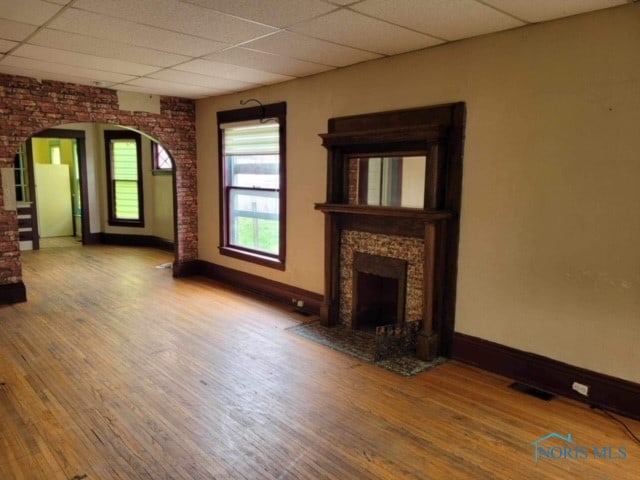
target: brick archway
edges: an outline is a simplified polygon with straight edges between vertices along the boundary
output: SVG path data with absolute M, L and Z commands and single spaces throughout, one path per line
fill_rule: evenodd
M 197 196 L 195 126 L 195 103 L 191 100 L 172 97 L 160 97 L 160 114 L 120 110 L 116 91 L 108 89 L 0 74 L 0 168 L 13 167 L 13 157 L 19 146 L 34 134 L 61 124 L 95 122 L 118 125 L 135 129 L 155 138 L 167 148 L 175 162 L 176 208 L 177 235 L 176 240 L 176 272 L 181 272 L 181 266 L 197 258 Z M 10 301 L 21 301 L 20 292 L 24 290 L 18 239 L 18 226 L 16 212 L 4 210 L 4 196 L 0 184 L 0 304 Z

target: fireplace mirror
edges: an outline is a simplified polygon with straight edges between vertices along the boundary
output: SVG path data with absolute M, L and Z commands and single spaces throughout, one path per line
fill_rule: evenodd
M 427 162 L 427 155 L 417 155 L 413 156 L 380 156 L 349 158 L 349 183 L 356 186 L 352 190 L 355 194 L 349 200 L 350 204 L 407 208 L 423 208 Z

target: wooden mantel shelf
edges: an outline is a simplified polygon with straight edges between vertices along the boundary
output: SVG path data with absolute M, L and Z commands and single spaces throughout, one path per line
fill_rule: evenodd
M 331 213 L 355 215 L 362 215 L 384 217 L 409 218 L 426 222 L 433 222 L 448 219 L 454 215 L 451 212 L 442 210 L 427 210 L 412 208 L 400 208 L 360 205 L 325 203 L 317 203 L 314 209 L 327 213 Z

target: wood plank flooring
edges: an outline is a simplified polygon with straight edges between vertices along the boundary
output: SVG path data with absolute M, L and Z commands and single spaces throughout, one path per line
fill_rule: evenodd
M 24 274 L 29 302 L 0 308 L 0 479 L 122 479 L 504 479 L 636 479 L 640 470 L 640 449 L 617 423 L 581 404 L 560 398 L 546 402 L 506 388 L 511 381 L 452 361 L 412 378 L 404 378 L 289 333 L 286 328 L 308 319 L 280 306 L 249 297 L 204 279 L 173 279 L 170 270 L 154 268 L 172 259 L 167 253 L 150 249 L 99 246 L 60 248 L 24 253 Z M 625 447 L 627 459 L 534 459 L 533 441 L 552 432 L 571 434 L 576 445 Z M 634 431 L 640 432 L 640 422 L 624 419 Z M 560 452 L 565 444 L 557 440 L 548 440 Z

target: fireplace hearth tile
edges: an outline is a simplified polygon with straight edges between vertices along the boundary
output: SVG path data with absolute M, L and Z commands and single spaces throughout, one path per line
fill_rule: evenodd
M 402 376 L 412 376 L 430 369 L 445 362 L 445 358 L 439 357 L 430 362 L 423 361 L 413 356 L 406 355 L 376 360 L 376 334 L 372 331 L 355 330 L 343 325 L 332 327 L 326 327 L 317 322 L 313 322 L 286 328 L 291 332 L 308 339 L 364 361 L 387 369 Z

